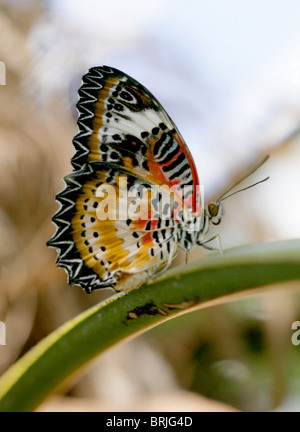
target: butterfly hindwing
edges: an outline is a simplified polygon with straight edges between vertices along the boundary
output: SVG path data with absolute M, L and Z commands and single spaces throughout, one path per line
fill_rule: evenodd
M 69 284 L 79 284 L 89 292 L 102 287 L 115 286 L 124 274 L 133 274 L 144 271 L 151 277 L 170 260 L 170 254 L 175 255 L 177 248 L 177 239 L 172 215 L 161 218 L 156 203 L 163 202 L 164 198 L 159 188 L 152 184 L 145 183 L 143 179 L 121 168 L 117 170 L 112 164 L 95 162 L 91 164 L 86 164 L 79 170 L 73 172 L 65 178 L 67 188 L 56 197 L 61 204 L 61 209 L 53 218 L 58 228 L 56 235 L 52 238 L 49 244 L 58 249 L 58 265 L 66 269 L 69 276 Z

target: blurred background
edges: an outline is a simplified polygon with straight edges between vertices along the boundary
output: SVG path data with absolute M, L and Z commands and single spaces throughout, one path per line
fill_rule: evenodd
M 6 76 L 0 76 L 0 320 L 6 323 L 8 345 L 0 347 L 0 374 L 4 371 L 32 346 L 64 322 L 111 294 L 108 290 L 88 296 L 79 288 L 67 286 L 65 271 L 55 266 L 55 251 L 46 247 L 46 242 L 56 230 L 50 220 L 58 207 L 54 197 L 64 186 L 62 178 L 71 171 L 72 139 L 77 130 L 75 105 L 82 75 L 92 66 L 105 64 L 121 69 L 148 87 L 160 101 L 177 125 L 193 154 L 207 200 L 216 196 L 268 152 L 272 158 L 250 179 L 249 184 L 270 175 L 269 181 L 225 201 L 225 215 L 219 229 L 224 249 L 249 243 L 299 238 L 300 142 L 300 34 L 299 23 L 300 5 L 297 0 L 192 1 L 176 0 L 127 1 L 115 0 L 1 0 L 0 5 L 0 60 L 6 67 Z M 41 410 L 96 410 L 103 411 L 134 410 L 172 411 L 261 410 L 300 411 L 300 348 L 291 345 L 292 323 L 300 318 L 300 286 L 288 284 L 271 293 L 182 316 L 156 328 L 125 345 L 116 348 L 97 360 L 68 386 L 42 406 Z M 199 248 L 190 255 L 197 260 L 208 253 Z

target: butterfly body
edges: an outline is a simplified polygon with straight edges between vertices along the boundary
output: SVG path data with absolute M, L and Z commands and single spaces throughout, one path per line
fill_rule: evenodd
M 193 159 L 180 133 L 170 118 L 152 94 L 134 79 L 115 69 L 103 66 L 91 69 L 83 78 L 83 84 L 79 91 L 79 101 L 77 105 L 80 114 L 78 122 L 79 130 L 73 141 L 75 153 L 72 159 L 73 172 L 65 177 L 66 187 L 56 198 L 62 206 L 53 219 L 58 229 L 48 244 L 58 250 L 57 264 L 67 270 L 70 284 L 80 284 L 88 293 L 105 286 L 123 290 L 121 282 L 134 275 L 142 275 L 138 282 L 133 283 L 134 288 L 168 268 L 180 247 L 187 253 L 197 244 L 202 245 L 211 223 L 220 219 L 220 203 L 213 209 L 202 209 L 198 175 Z

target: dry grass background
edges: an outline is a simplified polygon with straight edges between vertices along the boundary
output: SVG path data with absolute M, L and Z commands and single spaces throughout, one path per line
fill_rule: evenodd
M 104 291 L 88 297 L 82 290 L 67 286 L 65 272 L 55 266 L 55 251 L 47 248 L 45 243 L 55 231 L 50 219 L 57 209 L 55 194 L 63 188 L 62 178 L 71 170 L 70 159 L 73 152 L 71 140 L 76 132 L 76 121 L 65 101 L 69 99 L 67 86 L 65 94 L 55 95 L 49 104 L 40 106 L 30 95 L 27 77 L 35 61 L 28 49 L 27 38 L 32 24 L 43 11 L 37 2 L 33 7 L 17 13 L 8 7 L 0 7 L 0 59 L 5 62 L 7 70 L 7 85 L 0 87 L 0 318 L 7 326 L 7 346 L 0 346 L 0 374 L 23 353 L 58 326 L 107 295 Z M 235 309 L 218 308 L 169 325 L 114 351 L 99 359 L 84 377 L 63 388 L 60 393 L 77 397 L 71 407 L 72 399 L 54 399 L 42 408 L 46 410 L 89 410 L 88 406 L 98 410 L 185 410 L 223 410 L 231 409 L 200 398 L 199 392 L 245 409 L 272 408 L 283 400 L 288 384 L 289 342 L 283 329 L 296 319 L 299 310 L 291 297 L 281 294 L 264 300 L 274 315 L 280 311 L 282 328 L 275 319 L 255 321 L 245 306 Z M 254 383 L 250 365 L 248 371 L 243 362 L 247 363 L 247 352 L 245 338 L 260 346 L 261 352 L 267 352 L 258 368 L 264 378 L 264 363 L 268 361 L 268 372 L 264 392 Z M 221 370 L 235 370 L 235 377 L 229 374 L 224 382 L 213 371 L 213 363 L 224 362 Z M 266 229 L 258 220 L 254 231 L 259 236 Z M 249 363 L 258 364 L 258 352 Z M 183 388 L 193 390 L 193 394 L 179 392 Z M 176 347 L 171 335 L 176 332 Z M 236 323 L 243 324 L 237 332 Z M 210 373 L 214 378 L 209 386 Z M 218 390 L 213 392 L 214 382 Z M 246 315 L 241 318 L 241 309 Z M 145 399 L 145 404 L 136 402 Z

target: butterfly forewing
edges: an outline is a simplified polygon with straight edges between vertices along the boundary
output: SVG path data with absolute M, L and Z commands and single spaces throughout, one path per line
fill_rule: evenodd
M 176 126 L 154 96 L 144 87 L 131 77 L 115 69 L 106 67 L 97 67 L 91 69 L 83 78 L 83 84 L 79 92 L 80 98 L 77 106 L 80 114 L 78 123 L 80 131 L 74 139 L 74 145 L 77 151 L 71 160 L 75 169 L 81 168 L 84 163 L 99 161 L 112 163 L 137 173 L 146 179 L 167 184 L 171 187 L 178 189 L 180 196 L 183 189 L 192 190 L 183 201 L 186 206 L 193 209 L 195 213 L 199 213 L 199 199 L 196 186 L 200 184 L 193 159 Z

